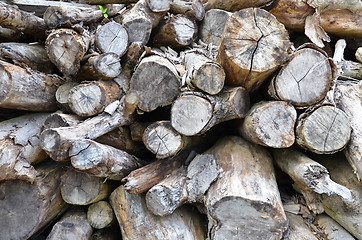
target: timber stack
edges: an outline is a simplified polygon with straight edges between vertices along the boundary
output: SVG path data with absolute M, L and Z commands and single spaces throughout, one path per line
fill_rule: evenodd
M 232 0 L 93 0 L 56 1 L 5 0 L 0 2 L 0 240 L 41 239 L 83 239 L 116 240 L 163 239 L 208 240 L 286 239 L 293 240 L 362 239 L 362 2 L 358 0 L 305 0 L 301 1 L 281 0 L 236 1 Z

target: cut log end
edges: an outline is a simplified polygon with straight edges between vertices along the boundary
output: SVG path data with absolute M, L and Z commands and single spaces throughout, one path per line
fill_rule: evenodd
M 40 136 L 40 145 L 42 149 L 49 152 L 53 152 L 59 149 L 61 144 L 61 138 L 57 131 L 52 129 L 47 129 L 43 131 Z
M 125 27 L 124 28 L 121 24 L 114 22 L 109 22 L 103 26 L 97 31 L 96 36 L 96 43 L 97 47 L 100 51 L 104 53 L 108 53 L 112 52 L 117 54 L 117 55 L 121 57 L 126 52 L 128 45 L 128 33 Z

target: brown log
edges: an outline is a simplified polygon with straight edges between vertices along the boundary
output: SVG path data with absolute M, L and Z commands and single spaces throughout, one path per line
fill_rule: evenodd
M 294 129 L 297 116 L 297 112 L 291 104 L 281 101 L 262 101 L 252 106 L 252 107 L 246 115 L 242 124 L 240 125 L 239 132 L 244 138 L 250 141 L 263 146 L 277 148 L 286 148 L 293 145 L 295 140 Z
M 289 235 L 285 238 L 282 239 L 291 240 L 318 240 L 318 239 L 304 222 L 302 217 L 298 215 L 291 213 L 286 212 L 286 215 L 289 222 Z
M 62 166 L 60 164 L 49 161 L 44 164 L 40 164 L 36 168 L 37 173 L 36 178 L 33 184 L 23 181 L 6 181 L 0 184 L 0 210 L 1 218 L 0 235 L 2 240 L 21 239 L 27 239 L 58 216 L 64 211 L 67 205 L 62 199 L 59 188 L 60 178 L 63 172 Z
M 66 112 L 72 112 L 72 111 L 69 106 L 68 101 L 69 103 L 69 94 L 71 89 L 76 86 L 80 84 L 79 83 L 71 81 L 69 82 L 67 82 L 58 87 L 57 91 L 56 89 L 55 97 L 58 104 L 60 108 Z
M 171 3 L 171 7 L 170 12 L 174 13 L 175 14 L 183 14 L 192 18 L 196 21 L 200 21 L 204 18 L 205 14 L 205 9 L 201 1 L 199 0 L 173 0 Z
M 255 8 L 250 8 L 234 13 L 227 21 L 225 26 L 222 40 L 220 44 L 218 62 L 223 66 L 227 76 L 227 84 L 240 85 L 251 91 L 256 89 L 261 86 L 264 81 L 281 65 L 288 55 L 290 45 L 288 33 L 282 24 L 278 22 L 276 18 L 264 10 Z
M 116 219 L 112 209 L 109 203 L 105 201 L 100 201 L 98 202 L 93 204 L 88 207 L 87 216 L 88 221 L 91 226 L 96 229 L 101 229 L 109 227 L 115 223 Z
M 212 44 L 216 46 L 219 46 L 224 29 L 227 20 L 231 15 L 232 13 L 224 10 L 218 9 L 211 9 L 205 13 L 205 16 L 202 22 L 200 23 L 199 28 L 199 37 L 204 43 L 208 44 Z
M 0 41 L 3 42 L 15 42 L 20 41 L 21 37 L 21 33 L 22 32 L 7 28 L 5 28 L 0 26 Z
M 239 137 L 234 136 L 221 139 L 205 153 L 212 154 L 216 157 L 220 172 L 222 172 L 208 190 L 205 199 L 205 205 L 208 211 L 209 227 L 209 235 L 211 239 L 281 239 L 283 233 L 287 228 L 287 220 L 284 212 L 275 178 L 272 160 L 267 151 L 261 147 L 248 142 Z
M 0 62 L 0 84 L 3 90 L 0 95 L 0 107 L 7 108 L 31 111 L 52 111 L 57 109 L 55 95 L 56 89 L 66 80 L 56 75 L 52 75 L 34 71 L 30 69 L 25 69 L 15 65 L 1 61 Z
M 354 240 L 355 238 L 349 233 L 340 225 L 327 215 L 326 214 L 322 214 L 317 216 L 314 222 L 314 226 L 315 224 L 325 235 L 328 239 L 333 240 L 343 239 L 344 240 Z
M 217 8 L 217 9 L 221 9 L 229 11 L 237 11 L 245 8 L 256 7 L 261 7 L 271 2 L 270 0 L 259 0 L 255 1 L 251 0 L 242 1 L 224 0 L 203 0 L 204 5 L 206 10 Z

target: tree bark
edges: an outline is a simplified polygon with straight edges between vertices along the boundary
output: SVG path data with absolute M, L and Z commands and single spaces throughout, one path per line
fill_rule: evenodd
M 21 37 L 21 33 L 22 32 L 7 28 L 5 28 L 0 26 L 0 41 L 3 42 L 16 42 L 20 41 Z
M 82 118 L 76 115 L 67 114 L 60 112 L 62 111 L 58 111 L 54 113 L 49 115 L 44 122 L 41 129 L 41 132 L 45 130 L 46 129 L 61 127 L 75 126 L 75 125 L 79 124 L 82 120 Z
M 356 239 L 341 226 L 326 214 L 322 214 L 317 216 L 314 222 L 314 225 L 318 226 L 319 229 L 331 240 L 336 240 L 340 239 L 347 240 L 352 240 Z
M 65 112 L 72 113 L 72 111 L 69 106 L 68 101 L 69 103 L 69 94 L 71 89 L 76 86 L 80 84 L 79 83 L 71 81 L 69 82 L 67 82 L 58 87 L 57 91 L 56 89 L 55 97 L 60 109 L 64 110 Z
M 302 217 L 298 215 L 291 213 L 286 212 L 286 215 L 289 222 L 290 234 L 285 238 L 282 239 L 291 240 L 318 240 L 318 239 L 304 222 Z
M 100 201 L 98 202 L 93 204 L 89 206 L 87 213 L 87 218 L 89 223 L 93 228 L 98 229 L 103 229 L 109 227 L 115 223 L 116 219 L 112 209 L 110 205 L 107 201 Z
M 152 11 L 153 12 L 165 12 L 169 11 L 171 6 L 172 0 L 146 0 L 146 2 L 148 6 Z
M 256 7 L 261 7 L 271 2 L 271 0 L 259 0 L 255 1 L 251 0 L 242 1 L 226 0 L 203 0 L 205 7 L 206 10 L 213 9 L 221 9 L 229 11 L 237 11 L 245 8 Z
M 200 21 L 204 18 L 205 14 L 205 9 L 201 1 L 199 0 L 175 0 L 171 2 L 171 7 L 170 12 L 174 13 L 175 14 L 183 14 L 190 17 L 196 21 Z
M 218 9 L 211 9 L 205 13 L 205 16 L 202 22 L 200 23 L 199 28 L 199 37 L 204 43 L 208 44 L 212 44 L 216 46 L 219 46 L 221 41 L 222 36 L 227 19 L 232 15 L 232 13 L 224 10 Z

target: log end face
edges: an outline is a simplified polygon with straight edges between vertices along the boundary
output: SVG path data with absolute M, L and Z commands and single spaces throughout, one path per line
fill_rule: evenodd
M 82 171 L 86 171 L 94 168 L 99 164 L 101 163 L 103 159 L 102 157 L 102 153 L 99 152 L 99 148 L 95 147 L 92 145 L 96 143 L 91 140 L 85 139 L 84 140 L 80 140 L 73 142 L 69 150 L 69 154 L 71 161 L 72 166 L 77 169 Z
M 223 69 L 220 65 L 213 63 L 210 62 L 203 65 L 202 68 L 197 71 L 193 78 L 194 78 L 193 83 L 196 87 L 209 94 L 214 95 L 220 92 L 224 86 L 225 78 L 225 73 Z
M 106 53 L 114 53 L 118 55 L 119 57 L 123 56 L 126 51 L 128 47 L 129 40 L 128 35 L 128 33 L 125 27 L 124 28 L 121 24 L 114 22 L 109 22 L 101 27 L 97 32 L 96 35 L 96 43 L 97 47 L 101 52 Z
M 61 138 L 59 134 L 56 130 L 51 129 L 47 129 L 43 131 L 40 136 L 40 147 L 44 150 L 48 152 L 53 152 L 59 149 L 61 144 Z

